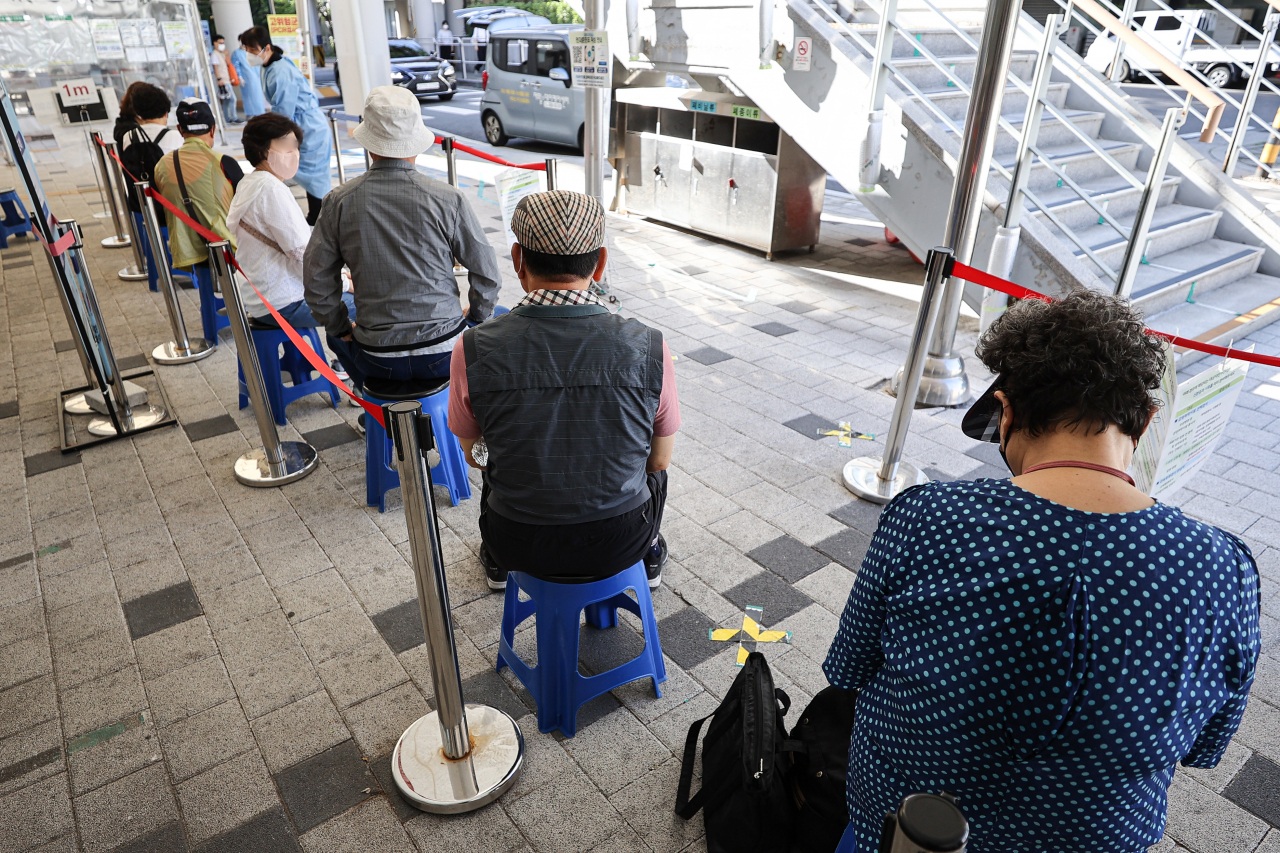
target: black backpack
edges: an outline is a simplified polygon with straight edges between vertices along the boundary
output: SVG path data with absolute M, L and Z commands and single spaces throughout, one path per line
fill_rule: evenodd
M 803 747 L 792 752 L 793 764 L 790 778 L 793 797 L 799 807 L 794 840 L 796 849 L 814 853 L 832 853 L 837 847 L 848 822 L 846 782 L 850 745 L 858 692 L 829 686 L 814 696 L 791 732 L 791 739 Z
M 694 723 L 688 733 L 677 793 L 676 814 L 687 820 L 703 809 L 708 853 L 787 853 L 793 841 L 792 832 L 797 811 L 788 780 L 791 762 L 785 753 L 798 745 L 788 740 L 784 720 L 791 701 L 784 691 L 775 688 L 765 656 L 753 651 L 735 679 L 721 705 L 713 714 Z M 704 722 L 712 720 L 703 743 L 703 777 L 701 791 L 689 798 L 698 738 Z
M 133 186 L 133 181 L 142 181 L 153 182 L 153 174 L 155 166 L 162 158 L 164 153 L 159 143 L 171 129 L 166 127 L 152 140 L 140 126 L 136 125 L 128 131 L 129 145 L 120 153 L 120 159 L 126 172 L 126 180 L 128 184 L 128 208 L 135 213 L 141 212 L 140 202 Z

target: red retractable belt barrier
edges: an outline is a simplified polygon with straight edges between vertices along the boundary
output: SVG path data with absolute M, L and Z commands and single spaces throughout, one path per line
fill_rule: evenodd
M 456 141 L 452 144 L 455 150 L 461 151 L 498 164 L 510 167 L 530 170 L 545 171 L 546 167 L 545 162 L 529 164 L 517 164 L 473 148 Z M 443 141 L 443 137 L 437 135 L 433 141 L 440 145 Z
M 1052 298 L 967 265 L 953 261 L 948 274 L 1020 299 L 1034 299 L 1051 302 Z M 1167 340 L 1176 346 L 1212 355 L 1231 358 L 1280 368 L 1280 357 L 1253 353 L 1207 343 L 1147 328 L 1147 334 L 1158 336 Z
M 385 429 L 385 424 L 381 407 L 366 401 L 351 391 L 320 355 L 315 352 L 308 341 L 301 337 L 269 301 L 259 291 L 236 261 L 233 253 L 228 249 L 225 255 L 228 263 L 239 272 L 261 300 L 281 329 L 309 363 L 331 383 L 354 400 Z M 167 209 L 193 230 L 210 242 L 218 242 L 226 239 L 199 224 L 153 188 L 148 188 L 148 195 Z

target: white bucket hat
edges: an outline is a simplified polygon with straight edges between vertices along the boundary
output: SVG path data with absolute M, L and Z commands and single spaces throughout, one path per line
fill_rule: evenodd
M 379 86 L 371 90 L 365 102 L 362 121 L 354 131 L 354 138 L 370 153 L 390 158 L 402 158 L 415 157 L 428 149 L 434 141 L 434 133 L 425 126 L 418 101 L 414 95 L 406 90 L 395 86 Z

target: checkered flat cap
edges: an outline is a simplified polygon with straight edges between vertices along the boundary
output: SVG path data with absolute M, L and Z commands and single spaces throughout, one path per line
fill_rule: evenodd
M 512 217 L 511 230 L 522 247 L 538 252 L 556 255 L 575 255 L 588 253 L 604 246 L 604 208 L 597 199 L 578 192 L 557 190 L 528 195 L 519 202 Z

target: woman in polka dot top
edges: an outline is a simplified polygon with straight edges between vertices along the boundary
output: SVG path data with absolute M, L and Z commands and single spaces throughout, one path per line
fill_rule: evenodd
M 1214 768 L 1241 721 L 1259 652 L 1258 576 L 1251 554 L 1239 539 L 1145 496 L 1123 474 L 1156 406 L 1152 397 L 1165 365 L 1162 341 L 1144 334 L 1141 318 L 1123 301 L 1085 291 L 1054 303 L 1020 301 L 982 337 L 976 354 L 998 378 L 965 418 L 966 433 L 998 442 L 1015 478 L 929 484 L 904 491 L 887 506 L 855 583 L 823 670 L 833 685 L 861 690 L 850 753 L 847 800 L 859 852 L 876 851 L 883 819 L 910 792 L 955 792 L 971 826 L 969 853 L 1137 853 L 1161 840 L 1174 766 Z

